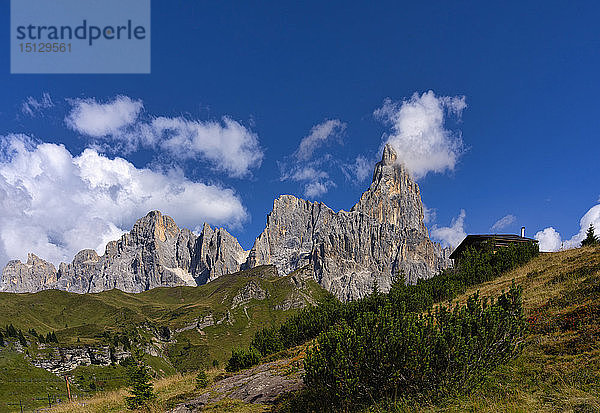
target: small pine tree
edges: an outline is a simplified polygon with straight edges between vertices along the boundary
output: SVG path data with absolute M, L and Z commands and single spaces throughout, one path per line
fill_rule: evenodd
M 143 352 L 137 348 L 133 353 L 133 362 L 128 367 L 128 373 L 131 389 L 130 391 L 133 396 L 126 397 L 126 402 L 129 409 L 136 409 L 146 405 L 146 403 L 156 397 L 153 391 L 153 386 L 148 368 L 143 361 Z
M 23 347 L 27 347 L 28 344 L 21 330 L 19 329 L 17 334 L 19 342 Z
M 590 224 L 586 234 L 586 238 L 580 243 L 582 247 L 586 246 L 590 246 L 599 244 L 600 242 L 598 238 L 595 234 L 595 230 L 593 224 Z
M 197 375 L 195 379 L 195 383 L 196 389 L 202 389 L 207 387 L 208 385 L 208 378 L 205 372 L 206 371 L 201 370 Z

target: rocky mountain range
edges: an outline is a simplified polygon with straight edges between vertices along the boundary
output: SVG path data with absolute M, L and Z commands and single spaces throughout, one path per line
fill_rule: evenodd
M 281 276 L 303 267 L 324 287 L 343 300 L 356 299 L 368 294 L 376 281 L 381 290 L 387 291 L 395 274 L 403 274 L 408 282 L 430 277 L 449 265 L 449 252 L 430 240 L 423 219 L 423 208 L 419 188 L 403 165 L 398 163 L 393 148 L 388 145 L 384 148 L 382 160 L 376 164 L 371 185 L 351 210 L 335 212 L 322 203 L 308 201 L 289 195 L 282 195 L 275 200 L 264 231 L 259 235 L 250 251 L 244 251 L 235 237 L 222 228 L 213 228 L 205 223 L 199 236 L 187 229 L 180 229 L 171 218 L 155 210 L 137 221 L 130 232 L 122 236 L 120 240 L 108 242 L 103 256 L 90 249 L 80 251 L 70 264 L 60 263 L 59 268 L 30 253 L 27 262 L 11 261 L 4 267 L 0 281 L 0 292 L 34 292 L 46 289 L 58 289 L 80 293 L 98 292 L 115 288 L 128 292 L 139 292 L 161 286 L 202 285 L 222 275 L 265 264 L 274 264 Z

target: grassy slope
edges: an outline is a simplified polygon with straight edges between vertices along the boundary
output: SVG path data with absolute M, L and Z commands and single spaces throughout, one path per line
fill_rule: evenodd
M 0 293 L 0 326 L 11 323 L 25 332 L 31 328 L 42 334 L 55 330 L 61 346 L 72 346 L 103 343 L 102 332 L 107 331 L 113 333 L 129 331 L 147 323 L 157 326 L 168 326 L 172 331 L 193 324 L 198 318 L 212 313 L 216 321 L 229 315 L 229 321 L 204 329 L 204 335 L 193 329 L 176 334 L 178 343 L 170 346 L 167 351 L 171 354 L 182 353 L 188 356 L 182 357 L 178 367 L 194 369 L 217 359 L 222 367 L 230 355 L 234 346 L 247 346 L 256 331 L 263 326 L 281 322 L 297 310 L 275 310 L 274 306 L 281 303 L 291 295 L 300 293 L 291 278 L 294 274 L 283 277 L 276 277 L 272 267 L 265 266 L 221 277 L 201 287 L 182 287 L 160 288 L 137 294 L 124 293 L 118 290 L 82 295 L 54 290 L 44 291 L 32 294 L 20 294 Z M 9 349 L 0 349 L 0 411 L 6 411 L 9 400 L 2 395 L 22 392 L 6 379 L 15 376 L 26 380 L 37 371 L 21 356 Z M 259 284 L 268 293 L 265 300 L 254 300 L 232 309 L 232 299 L 251 281 Z M 154 369 L 167 375 L 174 373 L 173 365 L 163 359 L 149 356 L 147 361 Z M 91 366 L 75 369 L 74 376 L 81 374 L 86 378 L 86 389 L 93 374 L 100 376 L 106 375 L 106 368 Z M 324 290 L 313 281 L 307 280 L 302 293 L 316 300 L 323 296 Z M 121 379 L 113 383 L 105 383 L 104 388 L 108 390 L 122 383 Z M 43 388 L 31 390 L 40 399 Z M 21 361 L 18 366 L 9 363 L 14 357 Z M 121 372 L 112 372 L 111 376 L 121 377 Z M 32 402 L 31 405 L 43 405 L 42 401 Z M 193 349 L 186 354 L 185 346 Z M 28 350 L 35 353 L 35 345 Z
M 498 279 L 475 287 L 455 301 L 464 302 L 467 296 L 477 291 L 483 296 L 496 296 L 503 290 L 507 290 L 513 281 L 523 286 L 523 298 L 525 314 L 528 319 L 529 329 L 525 346 L 521 356 L 494 372 L 483 386 L 471 395 L 454 397 L 437 406 L 404 406 L 391 410 L 434 412 L 440 411 L 457 412 L 469 411 L 484 412 L 546 412 L 550 411 L 593 412 L 600 411 L 600 248 L 589 247 L 549 254 L 543 254 L 529 263 L 502 276 Z M 389 410 L 373 408 L 372 411 Z
M 507 290 L 513 280 L 523 286 L 524 307 L 530 326 L 526 344 L 522 355 L 493 373 L 483 387 L 468 396 L 459 396 L 446 400 L 442 405 L 374 406 L 369 411 L 416 411 L 429 412 L 446 411 L 507 412 L 556 411 L 591 412 L 600 410 L 600 248 L 586 248 L 550 254 L 543 254 L 526 265 L 502 276 L 498 279 L 475 287 L 454 301 L 464 302 L 467 296 L 477 291 L 483 296 L 496 296 L 503 290 Z M 193 394 L 193 374 L 160 379 L 155 383 L 160 397 L 151 411 L 161 411 L 175 400 L 183 400 Z M 101 412 L 106 411 L 118 411 L 117 406 L 123 406 L 125 390 L 98 395 L 88 401 L 85 407 L 64 405 L 54 411 L 66 412 L 75 411 Z M 261 411 L 265 406 L 247 405 L 233 401 L 227 406 L 210 406 L 216 411 Z

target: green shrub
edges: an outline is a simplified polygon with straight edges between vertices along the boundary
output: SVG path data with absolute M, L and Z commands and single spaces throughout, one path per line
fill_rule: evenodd
M 209 383 L 208 378 L 205 372 L 206 371 L 201 370 L 197 375 L 195 379 L 195 385 L 196 389 L 202 389 L 207 387 Z
M 233 349 L 231 358 L 229 359 L 227 364 L 225 370 L 229 372 L 234 372 L 251 367 L 259 363 L 261 356 L 260 352 L 256 349 L 253 346 L 248 349 Z
M 520 289 L 513 286 L 509 292 L 501 295 L 496 302 L 481 301 L 477 295 L 470 297 L 466 305 L 452 309 L 442 306 L 424 315 L 391 307 L 389 303 L 377 311 L 360 314 L 353 326 L 344 321 L 319 335 L 316 346 L 308 351 L 305 361 L 305 383 L 318 410 L 340 409 L 344 411 L 361 404 L 370 403 L 377 400 L 426 395 L 436 397 L 449 392 L 467 390 L 479 383 L 486 372 L 510 358 L 519 350 L 525 325 L 522 314 Z
M 260 330 L 255 335 L 251 345 L 260 351 L 263 356 L 296 346 L 315 338 L 321 333 L 343 320 L 352 325 L 364 312 L 376 312 L 381 308 L 389 304 L 393 311 L 421 312 L 426 311 L 436 303 L 449 300 L 466 291 L 468 287 L 494 279 L 503 273 L 527 262 L 539 253 L 537 244 L 527 243 L 500 248 L 494 253 L 492 242 L 488 242 L 478 249 L 470 248 L 463 253 L 459 267 L 448 269 L 429 279 L 420 279 L 415 285 L 406 285 L 403 274 L 398 274 L 388 294 L 383 294 L 375 288 L 371 295 L 362 299 L 344 303 L 339 302 L 333 295 L 329 294 L 315 306 L 305 308 L 278 327 L 271 327 Z
M 280 334 L 278 329 L 273 327 L 264 328 L 256 332 L 254 337 L 251 343 L 251 346 L 257 349 L 262 355 L 266 355 L 270 354 L 275 353 L 283 349 L 283 346 Z

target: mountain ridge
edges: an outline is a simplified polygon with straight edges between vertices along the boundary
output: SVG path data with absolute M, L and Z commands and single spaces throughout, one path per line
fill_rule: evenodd
M 71 263 L 60 263 L 59 268 L 30 253 L 27 262 L 11 261 L 4 267 L 0 280 L 0 292 L 33 292 L 51 288 L 80 293 L 97 292 L 115 288 L 128 292 L 139 292 L 161 286 L 202 285 L 223 275 L 262 265 L 275 265 L 281 276 L 303 267 L 309 267 L 315 280 L 342 300 L 358 299 L 369 293 L 376 283 L 383 291 L 388 289 L 394 276 L 402 272 L 408 282 L 430 277 L 449 265 L 448 250 L 431 241 L 423 220 L 423 208 L 419 187 L 402 164 L 398 163 L 396 154 L 390 145 L 386 145 L 381 160 L 375 166 L 371 185 L 351 209 L 335 212 L 323 203 L 304 200 L 291 195 L 281 195 L 275 199 L 264 230 L 256 239 L 251 250 L 245 251 L 236 239 L 223 228 L 213 228 L 205 222 L 199 235 L 185 228 L 180 229 L 172 218 L 157 211 L 152 211 L 135 223 L 131 231 L 117 240 L 108 242 L 102 257 L 89 248 L 78 252 Z

